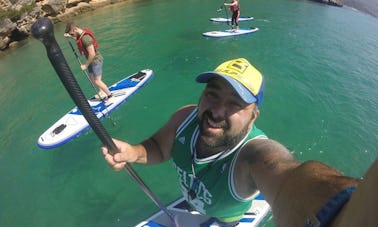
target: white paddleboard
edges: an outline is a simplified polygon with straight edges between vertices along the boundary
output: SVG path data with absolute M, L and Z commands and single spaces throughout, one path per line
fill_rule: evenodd
M 231 22 L 231 18 L 218 17 L 216 18 L 210 18 L 211 21 L 216 22 Z M 254 17 L 239 17 L 239 21 L 238 19 L 239 22 L 245 21 L 249 21 L 254 19 Z
M 77 107 L 75 107 L 61 118 L 43 133 L 38 139 L 37 144 L 40 148 L 49 149 L 60 146 L 72 140 L 90 128 L 88 123 Z M 104 102 L 93 97 L 88 101 L 96 116 L 101 120 L 110 113 L 112 112 L 123 103 L 132 95 L 136 92 L 151 79 L 153 75 L 153 71 L 149 69 L 146 69 L 129 76 L 109 87 L 109 89 L 113 95 L 113 100 L 105 105 Z
M 202 215 L 195 211 L 191 211 L 187 209 L 188 205 L 183 197 L 170 204 L 167 208 L 175 217 L 180 227 L 198 227 L 202 226 L 207 227 L 218 227 L 215 221 L 209 221 L 210 217 Z M 251 208 L 245 213 L 243 217 L 239 222 L 238 227 L 257 227 L 268 213 L 270 211 L 270 207 L 261 194 L 253 200 Z M 153 215 L 152 216 L 136 225 L 135 227 L 168 227 L 173 226 L 172 223 L 166 213 L 161 210 Z
M 253 33 L 259 30 L 258 28 L 240 28 L 236 30 L 234 29 L 233 29 L 218 31 L 212 31 L 203 33 L 203 36 L 207 37 L 218 38 L 234 36 L 242 35 L 247 34 Z

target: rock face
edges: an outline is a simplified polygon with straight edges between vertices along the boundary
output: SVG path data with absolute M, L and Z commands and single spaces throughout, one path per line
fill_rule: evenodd
M 30 24 L 34 22 L 36 18 L 40 17 L 42 13 L 41 9 L 37 6 L 35 2 L 31 0 L 19 0 L 13 3 L 8 0 L 0 0 L 0 50 L 3 50 L 9 47 L 12 42 L 16 42 L 22 40 L 26 38 L 30 35 Z
M 72 17 L 85 12 L 94 10 L 97 6 L 103 6 L 118 1 L 110 0 L 40 0 L 42 1 L 34 0 L 0 0 L 0 50 L 2 51 L 14 45 L 19 41 L 26 39 L 31 35 L 30 29 L 33 23 L 38 19 L 42 17 L 48 17 L 54 23 L 67 20 Z
M 60 13 L 65 11 L 67 1 L 65 0 L 47 0 L 47 2 L 41 6 L 41 8 L 46 14 L 46 16 L 50 16 L 55 17 Z
M 40 17 L 41 13 L 41 9 L 31 0 L 21 0 L 17 1 L 13 4 L 8 0 L 0 0 L 0 50 L 4 50 L 9 46 L 11 42 L 18 41 L 22 40 L 26 38 L 30 35 L 30 24 L 34 22 L 36 18 Z
M 314 0 L 312 1 L 323 3 L 330 5 L 342 7 L 343 5 L 343 4 L 342 0 Z

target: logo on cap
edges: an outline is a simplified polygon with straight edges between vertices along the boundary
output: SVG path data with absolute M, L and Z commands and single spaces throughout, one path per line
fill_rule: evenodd
M 257 96 L 260 90 L 263 81 L 263 77 L 259 71 L 250 64 L 247 60 L 243 58 L 238 58 L 240 59 L 237 59 L 225 62 L 218 66 L 214 71 L 233 78 L 238 81 L 248 89 L 253 95 Z

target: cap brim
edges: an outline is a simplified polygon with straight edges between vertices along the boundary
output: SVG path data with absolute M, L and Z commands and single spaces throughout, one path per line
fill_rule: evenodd
M 212 78 L 222 78 L 228 82 L 234 89 L 243 100 L 245 102 L 249 104 L 256 102 L 257 102 L 257 100 L 255 96 L 243 85 L 239 82 L 231 77 L 212 71 L 208 71 L 210 72 L 205 72 L 197 76 L 196 81 L 199 83 L 205 83 L 209 82 Z

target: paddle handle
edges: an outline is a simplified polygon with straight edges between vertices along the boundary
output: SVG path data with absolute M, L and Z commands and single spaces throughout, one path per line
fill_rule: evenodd
M 54 36 L 53 27 L 51 21 L 47 18 L 41 18 L 34 23 L 31 28 L 32 35 L 43 43 L 46 49 L 48 57 L 58 76 L 74 102 L 77 106 L 89 124 L 103 144 L 108 147 L 110 153 L 115 154 L 118 149 L 104 127 L 103 126 L 100 121 L 94 113 L 85 96 L 79 86 L 71 70 L 68 65 L 64 56 Z M 130 165 L 126 164 L 124 168 L 143 190 L 153 201 L 161 209 L 166 213 L 173 222 L 174 226 L 178 226 L 175 220 L 174 215 L 169 212 L 166 207 L 162 205 L 158 199 L 141 179 Z

